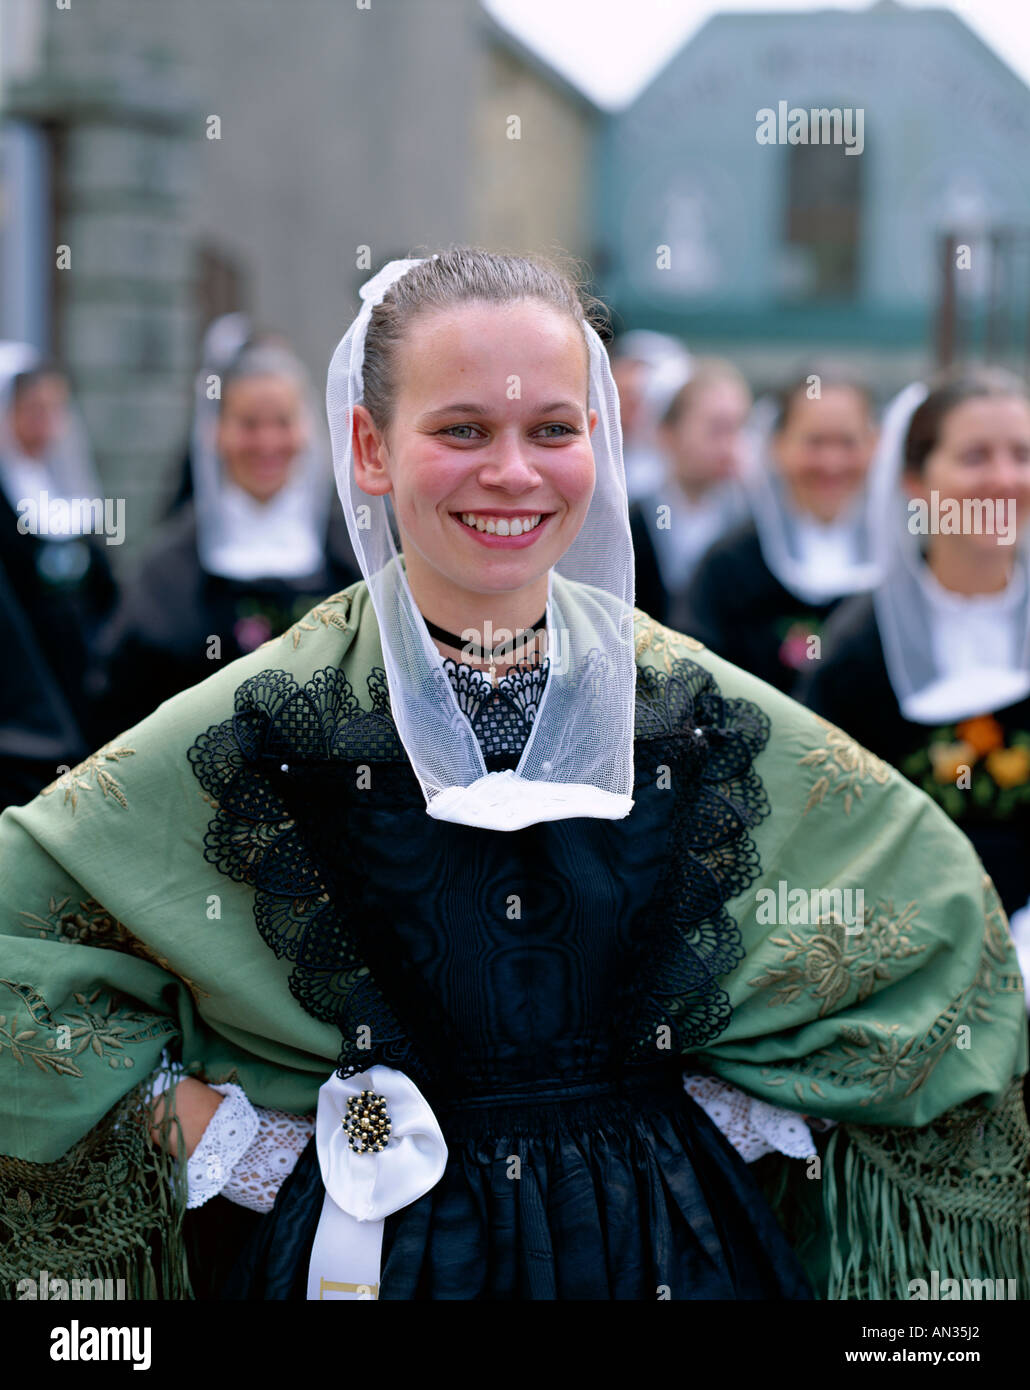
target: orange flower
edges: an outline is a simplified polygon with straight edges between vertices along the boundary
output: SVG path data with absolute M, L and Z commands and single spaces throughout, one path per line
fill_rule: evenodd
M 929 754 L 932 763 L 934 780 L 941 783 L 956 783 L 962 766 L 971 767 L 977 760 L 978 755 L 973 745 L 963 740 L 952 744 L 936 743 L 930 745 Z
M 1004 788 L 1020 786 L 1030 781 L 1030 750 L 1021 745 L 1007 749 L 995 749 L 988 754 L 985 761 L 986 768 L 998 786 Z
M 992 715 L 982 715 L 964 721 L 958 725 L 956 731 L 959 738 L 972 745 L 978 754 L 982 755 L 1004 746 L 1004 730 Z

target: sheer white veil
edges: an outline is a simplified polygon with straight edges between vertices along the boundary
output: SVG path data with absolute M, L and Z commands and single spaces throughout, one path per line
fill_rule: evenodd
M 594 328 L 584 323 L 590 358 L 590 405 L 599 415 L 591 440 L 597 477 L 583 529 L 549 574 L 546 622 L 549 673 L 533 727 L 516 769 L 488 773 L 473 727 L 461 709 L 410 589 L 391 531 L 386 496 L 369 496 L 356 486 L 352 461 L 354 407 L 363 400 L 364 341 L 372 312 L 390 286 L 423 260 L 393 260 L 360 288 L 361 310 L 336 349 L 328 372 L 327 403 L 337 483 L 354 550 L 366 582 L 378 623 L 394 721 L 434 818 L 495 830 L 514 830 L 544 821 L 580 817 L 621 819 L 632 809 L 634 706 L 636 672 L 633 625 L 634 575 L 617 394 L 604 347 Z
M 1016 546 L 1016 570 L 1004 597 L 967 598 L 945 594 L 933 580 L 924 561 L 919 530 L 910 524 L 910 513 L 902 488 L 905 441 L 913 415 L 929 394 L 926 384 L 914 383 L 903 389 L 887 406 L 874 473 L 874 508 L 877 542 L 884 578 L 872 596 L 890 682 L 906 719 L 930 726 L 949 724 L 1011 705 L 1030 695 L 1030 583 L 1028 579 L 1028 537 L 1025 533 Z M 957 626 L 976 621 L 1000 623 L 1007 629 L 1007 654 L 996 651 L 959 672 L 944 669 L 936 636 L 943 622 Z

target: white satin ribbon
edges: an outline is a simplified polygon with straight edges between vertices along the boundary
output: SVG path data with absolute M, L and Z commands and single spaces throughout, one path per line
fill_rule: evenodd
M 433 1112 L 417 1087 L 404 1073 L 378 1064 L 366 1072 L 343 1079 L 335 1074 L 320 1088 L 316 1118 L 316 1147 L 326 1193 L 309 1263 L 308 1300 L 378 1299 L 384 1218 L 421 1197 L 441 1179 L 447 1160 L 447 1146 Z M 343 1126 L 349 1098 L 357 1097 L 366 1089 L 385 1098 L 392 1131 L 382 1152 L 354 1152 Z

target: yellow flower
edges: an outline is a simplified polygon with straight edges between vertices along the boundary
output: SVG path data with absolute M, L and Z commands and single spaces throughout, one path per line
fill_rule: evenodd
M 978 760 L 977 750 L 972 743 L 962 740 L 951 744 L 937 743 L 930 745 L 929 754 L 933 767 L 933 775 L 935 780 L 941 783 L 955 783 L 959 775 L 959 771 L 962 766 L 970 766 Z
M 985 761 L 986 768 L 999 787 L 1006 788 L 1024 785 L 1030 778 L 1030 749 L 1020 746 L 1006 749 L 995 749 L 988 754 Z

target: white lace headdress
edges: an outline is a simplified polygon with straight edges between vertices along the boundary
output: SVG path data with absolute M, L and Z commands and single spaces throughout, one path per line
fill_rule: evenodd
M 362 308 L 335 351 L 328 373 L 327 402 L 337 483 L 353 547 L 367 584 L 378 623 L 394 721 L 434 818 L 498 830 L 513 830 L 544 821 L 580 817 L 621 819 L 632 809 L 634 706 L 636 672 L 633 623 L 634 575 L 617 393 L 603 344 L 591 325 L 583 323 L 590 357 L 590 405 L 599 415 L 591 440 L 597 475 L 588 513 L 578 536 L 549 573 L 547 612 L 548 676 L 535 721 L 515 771 L 487 772 L 477 737 L 462 710 L 413 596 L 393 538 L 385 496 L 370 496 L 357 488 L 352 463 L 354 407 L 363 401 L 364 340 L 372 312 L 391 285 L 422 261 L 393 260 L 360 288 Z
M 902 489 L 905 441 L 913 415 L 929 394 L 927 386 L 916 382 L 903 389 L 887 407 L 873 474 L 872 501 L 878 552 L 884 578 L 872 596 L 890 682 L 903 714 L 913 722 L 931 726 L 943 725 L 1004 708 L 1030 695 L 1030 581 L 1027 534 L 1015 545 L 1015 574 L 1003 594 L 968 597 L 950 593 L 935 582 L 923 558 L 923 537 L 913 518 Z

